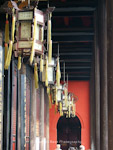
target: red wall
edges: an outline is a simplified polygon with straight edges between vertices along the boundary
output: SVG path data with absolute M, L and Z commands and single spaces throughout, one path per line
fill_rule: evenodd
M 77 116 L 80 120 L 82 128 L 81 131 L 81 141 L 84 146 L 85 146 L 86 150 L 89 149 L 90 149 L 90 109 L 89 92 L 89 82 L 87 81 L 70 81 L 69 84 L 69 91 L 73 93 L 78 96 L 79 99 L 77 103 L 76 104 L 76 114 Z M 57 138 L 57 123 L 60 116 L 61 115 L 57 114 L 55 116 L 55 110 L 54 105 L 50 110 L 50 150 L 54 150 L 56 148 Z

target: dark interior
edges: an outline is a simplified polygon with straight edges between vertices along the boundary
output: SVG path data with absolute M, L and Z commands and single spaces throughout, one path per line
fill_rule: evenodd
M 80 121 L 77 116 L 75 118 L 71 118 L 61 117 L 60 118 L 57 125 L 57 140 L 60 145 L 61 143 L 61 149 L 64 150 L 68 150 L 69 147 L 79 148 L 79 146 L 81 143 L 81 125 Z

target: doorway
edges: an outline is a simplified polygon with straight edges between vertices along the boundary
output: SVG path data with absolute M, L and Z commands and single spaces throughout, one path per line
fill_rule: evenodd
M 73 118 L 67 118 L 63 116 L 62 118 L 61 116 L 57 124 L 57 140 L 60 145 L 61 145 L 61 149 L 64 150 L 68 150 L 69 147 L 74 147 L 75 149 L 79 148 L 79 146 L 81 143 L 81 124 L 79 118 L 77 116 Z

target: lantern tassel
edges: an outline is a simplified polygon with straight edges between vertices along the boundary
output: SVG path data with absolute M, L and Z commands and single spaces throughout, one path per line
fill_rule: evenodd
M 65 104 L 67 108 L 67 90 L 66 87 L 64 91 L 65 97 Z
M 52 105 L 51 100 L 51 96 L 50 87 L 47 87 L 47 91 L 49 102 L 49 109 L 51 109 Z
M 6 61 L 8 50 L 8 45 L 9 44 L 5 43 L 5 61 Z
M 60 116 L 62 116 L 62 103 L 60 101 Z
M 14 10 L 13 10 L 12 23 L 12 41 L 14 44 L 14 40 L 15 28 L 16 17 L 14 15 Z
M 49 45 L 49 46 L 48 59 L 49 63 L 51 63 L 52 55 L 52 40 L 50 40 Z
M 30 58 L 30 64 L 32 65 L 33 60 L 35 52 L 34 48 L 35 42 L 33 40 L 32 47 Z
M 12 41 L 11 42 L 10 40 L 9 47 L 6 59 L 5 64 L 5 69 L 8 69 L 9 66 L 11 61 L 12 51 L 12 45 L 13 45 Z
M 58 57 L 57 64 L 56 77 L 56 82 L 57 86 L 60 86 L 60 80 L 61 76 L 60 69 L 59 59 Z
M 32 65 L 33 60 L 35 53 L 35 40 L 36 32 L 36 28 L 37 24 L 36 17 L 34 19 L 34 25 L 33 38 L 32 48 L 30 58 L 30 64 Z
M 44 61 L 42 57 L 42 56 L 41 54 L 40 63 L 40 72 L 43 72 L 43 67 Z
M 19 56 L 18 59 L 18 70 L 22 69 L 21 68 L 21 56 Z
M 45 79 L 45 85 L 47 88 L 48 84 L 48 59 L 46 55 L 46 66 Z
M 57 86 L 55 89 L 55 95 L 56 93 L 55 97 L 55 101 L 56 105 L 58 105 L 57 96 Z
M 51 20 L 48 20 L 48 42 L 52 41 L 51 40 Z
M 9 27 L 8 14 L 6 14 L 6 18 L 5 31 L 5 43 L 9 43 Z
M 35 63 L 34 66 L 34 77 L 35 83 L 35 87 L 37 90 L 39 86 L 38 85 L 38 72 L 37 63 Z
M 44 38 L 44 28 L 42 26 L 41 31 L 41 42 L 43 42 Z
M 50 88 L 50 87 L 47 87 L 47 93 L 49 96 Z

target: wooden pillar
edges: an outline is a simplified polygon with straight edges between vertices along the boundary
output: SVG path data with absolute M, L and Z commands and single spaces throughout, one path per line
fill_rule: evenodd
M 91 131 L 91 150 L 95 150 L 95 131 L 96 133 L 95 128 L 95 97 L 94 93 L 95 95 L 94 91 L 95 93 L 94 88 L 95 88 L 94 85 L 95 81 L 94 76 L 94 56 L 93 58 L 92 65 L 91 69 L 92 68 L 91 72 L 90 87 L 90 114 L 91 112 L 90 117 Z
M 98 41 L 98 26 L 97 21 L 98 23 L 98 16 L 96 11 L 95 13 L 95 51 L 94 55 L 95 59 L 95 74 L 94 72 L 95 78 L 95 148 L 96 150 L 100 150 L 100 60 L 99 56 L 100 56 L 99 52 Z
M 9 71 L 4 71 L 5 78 L 4 79 L 4 93 L 7 93 L 5 94 L 4 95 L 4 129 L 3 127 L 4 133 L 4 137 L 3 141 L 4 139 L 3 144 L 4 148 L 6 148 L 6 150 L 9 150 L 9 146 L 10 140 L 9 135 L 10 131 L 9 133 L 10 129 L 10 122 L 11 118 L 10 113 L 11 108 L 10 107 L 10 100 L 11 102 L 10 95 L 10 90 L 11 92 L 10 83 L 10 66 L 8 70 Z M 5 126 L 6 124 L 7 122 L 7 126 Z
M 17 128 L 18 128 L 17 133 L 17 149 L 20 150 L 21 150 L 21 106 L 20 108 L 21 104 L 21 89 L 20 91 L 21 87 L 21 80 L 20 71 L 18 71 L 18 73 L 17 78 L 18 76 L 17 80 L 18 78 L 17 84 L 17 88 L 18 94 L 17 92 L 18 96 L 17 98 L 18 100 L 18 115 L 17 113 L 18 117 L 18 121 Z
M 97 15 L 101 16 L 99 18 L 99 36 L 100 34 L 99 41 L 100 57 L 100 149 L 103 150 L 108 150 L 108 101 L 107 84 L 107 9 L 106 0 L 99 0 L 99 14 Z
M 4 83 L 4 75 L 3 77 L 4 72 L 3 69 L 4 71 L 3 67 L 4 69 L 3 62 L 4 61 L 3 57 L 4 59 L 3 54 L 3 49 L 2 44 L 3 40 L 2 42 L 3 38 L 2 35 L 2 31 L 0 31 L 0 150 L 2 150 L 3 146 L 3 109 L 4 101 L 3 94 L 4 90 L 3 92 L 4 88 L 3 90 L 4 85 L 3 87 Z
M 40 150 L 44 150 L 44 88 L 42 84 L 40 86 L 40 121 L 39 125 L 40 131 Z
M 45 90 L 46 103 L 46 142 L 47 140 L 46 145 L 46 150 L 49 150 L 49 102 L 47 92 Z
M 11 105 L 10 103 L 11 110 L 10 114 L 11 118 L 10 127 L 10 150 L 11 150 L 14 148 L 12 147 L 13 143 L 13 117 L 14 107 L 13 109 L 14 101 L 14 96 L 13 98 L 14 92 L 14 59 L 12 56 L 12 61 L 10 67 L 11 65 L 11 79 L 10 77 L 11 83 L 11 89 L 10 93 L 11 97 Z
M 34 74 L 32 78 L 33 79 L 32 82 L 32 93 L 31 97 L 32 95 L 31 104 L 31 111 L 30 122 L 31 120 L 30 127 L 30 149 L 31 149 L 35 150 L 36 148 L 36 91 L 35 87 Z
M 21 73 L 21 79 L 20 88 L 21 92 L 20 103 L 20 118 L 21 126 L 20 133 L 21 131 L 20 136 L 21 136 L 20 139 L 21 149 L 24 149 L 25 145 L 25 108 L 24 110 L 25 106 L 26 92 L 25 93 L 26 87 L 26 68 L 25 64 L 22 64 Z
M 110 149 L 108 150 L 113 149 L 113 2 L 112 0 L 108 0 L 107 2 L 108 10 L 107 8 L 108 16 L 108 130 L 109 128 L 108 133 L 109 136 L 107 137 L 109 138 L 108 143 L 108 149 Z

